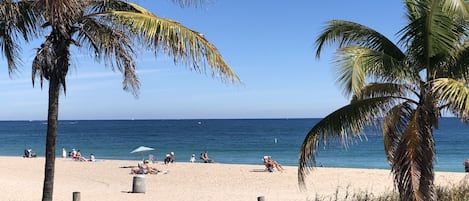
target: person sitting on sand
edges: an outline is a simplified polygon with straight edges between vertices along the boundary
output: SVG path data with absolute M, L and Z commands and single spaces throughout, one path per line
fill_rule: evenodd
M 269 156 L 266 157 L 268 158 L 264 157 L 264 164 L 268 164 L 265 166 L 268 167 L 272 168 L 272 172 L 275 167 L 278 171 L 282 172 L 284 169 L 281 164 L 280 164 L 276 161 L 274 160 Z M 271 171 L 270 169 L 269 171 Z
M 90 155 L 90 157 L 89 161 L 92 162 L 96 162 L 95 156 L 92 152 Z
M 205 153 L 201 153 L 200 159 L 204 161 L 204 163 L 214 163 L 214 160 L 209 159 L 208 152 L 208 151 L 203 152 Z
M 274 168 L 273 162 L 272 164 L 269 160 L 269 157 L 268 156 L 264 156 L 263 158 L 263 162 L 265 166 L 267 171 L 269 172 L 273 172 Z
M 166 154 L 164 161 L 164 164 L 168 164 L 172 162 L 172 159 L 170 154 Z
M 70 155 L 72 159 L 76 159 L 77 151 L 74 149 L 73 148 Z
M 149 166 L 147 161 L 143 161 L 143 163 L 139 163 L 139 167 L 135 168 L 134 167 L 131 171 L 132 174 L 157 174 L 159 172 L 157 168 L 151 167 Z
M 76 160 L 81 160 L 82 157 L 80 149 L 79 151 L 78 149 L 74 158 Z

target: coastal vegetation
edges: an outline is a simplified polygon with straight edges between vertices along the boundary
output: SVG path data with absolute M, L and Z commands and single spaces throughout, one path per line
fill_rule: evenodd
M 321 196 L 320 195 L 315 198 L 314 201 L 394 201 L 399 199 L 399 194 L 394 192 L 390 192 L 380 195 L 374 195 L 373 193 L 365 192 L 349 192 L 347 189 L 346 192 L 341 192 L 337 189 L 335 194 L 331 197 Z M 460 182 L 462 183 L 455 184 L 448 186 L 436 186 L 437 197 L 441 200 L 461 201 L 465 201 L 469 199 L 469 184 L 466 182 Z
M 121 73 L 123 77 L 122 88 L 137 97 L 140 85 L 136 70 L 137 68 L 135 60 L 137 52 L 135 47 L 142 47 L 146 50 L 153 51 L 156 55 L 164 53 L 173 58 L 175 63 L 187 64 L 191 70 L 198 72 L 210 72 L 213 76 L 229 82 L 238 82 L 239 78 L 229 67 L 213 44 L 208 41 L 203 35 L 186 27 L 175 21 L 159 17 L 138 5 L 128 1 L 112 0 L 46 0 L 24 1 L 2 0 L 0 4 L 0 21 L 2 25 L 0 31 L 0 42 L 3 54 L 7 61 L 10 74 L 16 71 L 21 62 L 21 45 L 38 39 L 42 41 L 32 62 L 32 82 L 39 81 L 41 88 L 47 83 L 49 98 L 48 108 L 44 179 L 42 201 L 49 201 L 53 200 L 53 191 L 56 150 L 56 140 L 58 124 L 59 96 L 66 93 L 66 78 L 69 71 L 72 46 L 85 49 L 90 51 L 90 56 L 97 61 L 104 61 L 106 66 Z M 183 5 L 197 5 L 204 0 L 172 0 Z
M 382 34 L 366 26 L 349 21 L 339 20 L 331 20 L 316 40 L 316 57 L 320 58 L 322 51 L 329 45 L 337 45 L 335 64 L 337 68 L 337 82 L 341 86 L 346 97 L 350 98 L 350 103 L 326 116 L 309 131 L 301 147 L 299 156 L 298 177 L 300 186 L 305 187 L 304 179 L 316 163 L 315 157 L 319 143 L 338 138 L 346 145 L 351 138 L 361 136 L 366 126 L 381 127 L 383 136 L 385 153 L 394 177 L 394 182 L 399 194 L 398 200 L 424 201 L 437 200 L 440 195 L 434 184 L 434 171 L 435 149 L 433 130 L 438 128 L 438 121 L 442 114 L 451 114 L 466 122 L 469 114 L 469 91 L 467 83 L 469 76 L 469 42 L 468 37 L 469 4 L 462 0 L 404 0 L 407 23 L 398 33 L 399 41 L 395 43 Z

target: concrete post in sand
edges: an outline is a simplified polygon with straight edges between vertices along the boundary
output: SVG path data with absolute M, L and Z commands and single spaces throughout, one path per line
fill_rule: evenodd
M 138 175 L 133 177 L 133 185 L 132 192 L 135 193 L 145 193 L 146 189 L 145 178 L 143 175 Z
M 80 192 L 73 192 L 73 201 L 80 201 Z

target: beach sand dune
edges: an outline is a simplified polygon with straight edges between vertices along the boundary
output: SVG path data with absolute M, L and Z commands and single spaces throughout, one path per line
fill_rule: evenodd
M 265 172 L 263 164 L 255 165 L 213 164 L 193 163 L 151 164 L 163 172 L 156 175 L 145 175 L 146 193 L 131 193 L 134 174 L 130 174 L 130 166 L 136 166 L 138 161 L 106 160 L 99 162 L 79 162 L 58 158 L 56 162 L 54 193 L 54 200 L 63 201 L 72 200 L 72 192 L 80 192 L 82 201 L 151 201 L 155 200 L 174 201 L 189 201 L 193 200 L 216 201 L 245 201 L 254 200 L 263 195 L 266 201 L 302 201 L 313 200 L 316 195 L 326 196 L 332 195 L 338 190 L 343 193 L 347 192 L 366 192 L 376 194 L 393 190 L 392 177 L 389 170 L 337 168 L 316 168 L 307 178 L 307 191 L 303 192 L 299 190 L 297 182 L 297 167 L 285 167 L 284 172 Z M 0 157 L 0 200 L 13 201 L 36 201 L 41 200 L 45 158 Z M 436 183 L 442 185 L 458 183 L 466 177 L 465 173 L 436 172 Z

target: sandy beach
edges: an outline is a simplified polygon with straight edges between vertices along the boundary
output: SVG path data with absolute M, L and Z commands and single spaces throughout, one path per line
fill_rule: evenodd
M 145 193 L 131 193 L 132 189 L 134 174 L 130 174 L 130 166 L 136 166 L 139 161 L 107 160 L 96 162 L 79 162 L 68 159 L 58 158 L 56 162 L 54 200 L 63 201 L 72 200 L 73 192 L 80 192 L 81 201 L 114 201 L 119 200 L 134 201 L 159 200 L 184 201 L 193 200 L 216 201 L 236 201 L 240 200 L 245 201 L 254 200 L 263 195 L 266 201 L 282 201 L 289 200 L 300 201 L 313 200 L 316 195 L 326 196 L 334 194 L 336 190 L 342 191 L 369 192 L 376 194 L 394 190 L 390 170 L 337 168 L 316 168 L 307 178 L 307 192 L 300 191 L 297 182 L 297 167 L 285 167 L 284 172 L 265 172 L 262 164 L 254 165 L 212 164 L 178 162 L 167 165 L 160 163 L 151 165 L 163 171 L 156 175 L 144 175 Z M 41 199 L 43 178 L 44 158 L 0 157 L 0 199 L 8 201 L 36 201 Z M 465 179 L 466 173 L 442 172 L 436 172 L 436 181 L 437 185 L 444 185 L 457 183 Z

